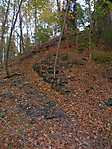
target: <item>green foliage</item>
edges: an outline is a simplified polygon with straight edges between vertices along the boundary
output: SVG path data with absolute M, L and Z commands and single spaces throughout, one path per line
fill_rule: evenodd
M 106 45 L 108 46 L 112 45 L 112 30 L 111 25 L 108 25 L 105 29 L 105 30 L 102 34 L 104 40 Z
M 96 8 L 94 16 L 95 20 L 97 23 L 97 29 L 96 33 L 97 37 L 96 37 L 97 39 L 95 40 L 99 40 L 99 39 L 104 41 L 105 45 L 109 47 L 109 46 L 112 47 L 112 41 L 111 43 L 112 37 L 112 27 L 110 21 L 111 21 L 110 18 L 110 14 L 111 16 L 110 12 L 112 11 L 112 3 L 110 1 L 106 0 L 103 0 L 99 2 L 98 3 L 96 6 Z
M 56 24 L 58 20 L 58 17 L 56 12 L 54 11 L 53 11 L 52 7 L 53 9 L 53 4 L 51 3 L 46 4 L 46 7 L 44 8 L 43 9 L 40 13 L 39 18 L 40 21 L 45 21 L 43 22 L 48 23 L 48 25 Z
M 77 17 L 75 17 L 79 20 L 77 22 L 80 27 L 84 26 L 86 20 L 85 19 L 85 13 L 80 4 L 77 4 Z
M 96 7 L 95 14 L 96 18 L 100 18 L 104 17 L 105 13 L 105 9 L 104 8 L 103 10 L 101 5 L 99 5 Z
M 31 4 L 29 6 L 30 9 L 32 9 L 36 7 L 38 10 L 42 10 L 45 6 L 46 8 L 46 6 L 49 2 L 49 0 L 32 0 Z
M 81 53 L 86 49 L 83 47 L 78 47 L 77 50 L 80 54 Z
M 96 51 L 95 50 L 92 54 L 92 59 L 98 63 L 112 63 L 112 52 Z
M 35 8 L 37 12 L 37 25 L 36 30 L 37 30 L 34 34 L 34 39 L 39 43 L 48 41 L 51 36 L 53 33 L 53 27 L 54 25 L 58 25 L 58 18 L 57 13 L 58 12 L 54 11 L 53 7 L 54 9 L 54 3 L 48 0 L 33 0 L 31 4 L 28 8 L 29 8 L 29 12 L 30 10 L 34 15 L 35 18 Z
M 95 15 L 97 19 L 101 19 L 109 13 L 109 11 L 112 11 L 112 3 L 110 1 L 106 0 L 103 0 L 99 2 L 98 3 L 96 6 L 95 11 Z
M 52 28 L 48 27 L 44 28 L 46 27 L 39 26 L 38 28 L 37 35 L 37 41 L 41 42 L 39 43 L 48 41 L 52 34 Z

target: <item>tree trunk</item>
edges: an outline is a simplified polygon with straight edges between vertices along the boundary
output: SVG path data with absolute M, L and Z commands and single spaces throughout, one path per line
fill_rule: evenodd
M 0 44 L 1 42 L 0 47 L 0 48 L 3 52 L 3 56 L 2 63 L 4 60 L 4 54 L 5 50 L 4 45 L 4 39 L 5 41 L 4 36 L 5 32 L 6 28 L 5 29 L 6 25 L 8 16 L 10 3 L 10 0 L 9 0 L 7 4 L 7 9 L 5 13 L 5 19 L 2 25 L 2 30 L 1 39 Z
M 89 20 L 90 24 L 89 33 L 89 52 L 91 50 L 91 46 L 92 38 L 91 40 L 92 27 L 92 19 L 91 6 L 90 0 L 89 0 L 88 4 L 89 8 Z
M 57 9 L 59 13 L 60 11 L 60 4 L 59 0 L 57 0 Z
M 16 14 L 15 19 L 12 25 L 9 38 L 6 52 L 6 59 L 5 68 L 7 77 L 10 77 L 10 75 L 8 67 L 9 51 L 10 51 L 11 40 L 13 32 L 13 31 L 15 27 L 16 22 L 21 8 L 23 0 L 21 0 L 19 6 L 18 10 Z
M 56 77 L 56 69 L 58 57 L 59 53 L 59 49 L 61 44 L 61 42 L 64 31 L 66 23 L 67 16 L 69 5 L 69 3 L 67 3 L 66 10 L 64 17 L 64 21 L 61 33 L 58 44 L 56 52 L 56 55 L 54 65 L 54 80 Z
M 90 24 L 89 27 L 90 25 L 89 29 L 88 38 L 89 42 L 88 40 L 89 44 L 89 48 L 88 46 L 89 52 L 89 62 L 91 60 L 91 56 L 90 49 L 91 51 L 92 38 L 91 39 L 92 35 L 91 37 L 92 29 L 92 17 L 91 4 L 91 0 L 86 0 L 86 2 L 88 6 L 89 15 L 88 13 L 89 21 Z
M 23 29 L 22 24 L 22 20 L 21 11 L 20 11 L 19 15 L 20 25 L 19 23 L 20 31 L 20 53 L 22 54 L 24 50 L 24 45 L 23 36 L 23 32 L 22 27 Z
M 97 38 L 97 42 L 100 41 L 98 42 L 103 42 L 104 46 L 104 49 L 107 50 L 107 49 L 111 50 L 112 48 L 112 11 L 110 7 L 112 5 L 112 1 L 107 1 L 110 3 L 106 4 L 106 1 L 98 1 L 96 4 L 97 7 L 101 7 L 100 9 L 105 12 L 102 16 L 98 16 L 97 19 L 97 28 L 96 32 Z
M 35 11 L 34 9 L 35 13 L 34 11 L 35 24 L 35 47 L 37 44 L 37 12 L 36 3 L 35 5 Z

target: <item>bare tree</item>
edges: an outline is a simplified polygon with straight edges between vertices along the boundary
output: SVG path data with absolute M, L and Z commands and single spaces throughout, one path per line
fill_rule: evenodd
M 62 38 L 63 36 L 64 31 L 66 23 L 68 10 L 69 8 L 69 2 L 68 2 L 66 7 L 66 11 L 64 17 L 64 22 L 62 28 L 60 37 L 58 43 L 57 47 L 55 60 L 54 65 L 54 80 L 56 77 L 56 69 L 57 63 L 59 52 L 60 47 Z
M 23 35 L 23 28 L 22 21 L 23 23 L 21 12 L 21 10 L 19 14 L 19 18 L 20 24 L 19 22 L 20 34 L 20 53 L 22 54 L 24 50 L 24 46 Z
M 3 58 L 4 56 L 4 37 L 6 29 L 7 20 L 8 18 L 9 11 L 10 1 L 12 0 L 8 0 L 7 7 L 5 14 L 5 16 L 4 20 L 2 24 L 2 31 L 0 45 L 0 49 L 3 50 Z
M 89 36 L 88 34 L 89 42 L 89 53 L 91 49 L 92 40 L 91 36 L 92 37 L 91 35 L 92 31 L 92 17 L 91 4 L 91 0 L 86 0 L 86 2 L 88 6 L 88 10 L 89 14 L 88 14 L 90 26 L 89 24 L 90 28 L 89 26 Z M 89 61 L 91 59 L 91 55 L 89 55 Z
M 5 68 L 7 77 L 10 77 L 10 75 L 8 67 L 9 51 L 10 51 L 11 40 L 13 32 L 14 29 L 16 24 L 19 13 L 23 2 L 23 0 L 21 0 L 19 4 L 18 10 L 15 16 L 15 19 L 12 24 L 9 37 L 8 43 L 6 51 L 6 57 Z
M 34 8 L 35 6 L 34 10 L 35 8 L 34 12 L 35 24 L 35 47 L 37 43 L 37 13 L 36 2 Z

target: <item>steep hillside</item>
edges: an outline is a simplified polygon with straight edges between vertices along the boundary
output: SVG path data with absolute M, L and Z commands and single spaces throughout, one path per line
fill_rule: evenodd
M 30 52 L 18 58 L 10 63 L 10 72 L 13 73 L 17 72 L 17 74 L 8 79 L 3 79 L 5 74 L 5 73 L 1 67 L 0 74 L 0 149 L 111 149 L 112 147 L 112 79 L 111 74 L 112 72 L 111 65 L 98 64 L 94 61 L 89 59 L 90 52 L 86 49 L 82 50 L 76 50 L 75 45 L 69 41 L 63 40 L 61 47 L 59 51 L 59 57 L 57 65 L 56 80 L 53 79 L 53 72 L 54 60 L 56 51 L 56 47 L 55 43 L 42 46 L 34 49 Z

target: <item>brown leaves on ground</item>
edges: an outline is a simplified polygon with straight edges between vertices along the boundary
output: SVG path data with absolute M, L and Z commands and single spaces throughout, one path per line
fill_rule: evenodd
M 104 72 L 104 68 L 102 65 L 96 64 L 93 61 L 89 62 L 87 60 L 87 56 L 86 51 L 80 53 L 73 51 L 73 47 L 66 44 L 64 44 L 64 50 L 63 47 L 60 50 L 60 56 L 63 60 L 63 67 L 59 67 L 60 70 L 59 77 L 62 75 L 61 73 L 63 70 L 63 75 L 68 80 L 67 87 L 71 90 L 70 94 L 66 94 L 58 92 L 54 89 L 50 83 L 46 83 L 37 73 L 33 71 L 32 66 L 36 63 L 41 65 L 42 61 L 47 59 L 47 57 L 54 55 L 56 48 L 49 48 L 49 50 L 44 51 L 37 54 L 28 58 L 23 58 L 19 63 L 19 60 L 15 61 L 15 64 L 10 67 L 12 72 L 19 72 L 20 75 L 13 76 L 12 78 L 3 80 L 3 73 L 1 73 L 0 80 L 0 149 L 112 149 L 112 107 L 105 105 L 105 101 L 112 97 L 112 82 L 110 82 L 101 74 Z M 69 61 L 74 64 L 67 67 L 64 64 Z M 80 65 L 78 64 L 83 61 L 84 63 Z

